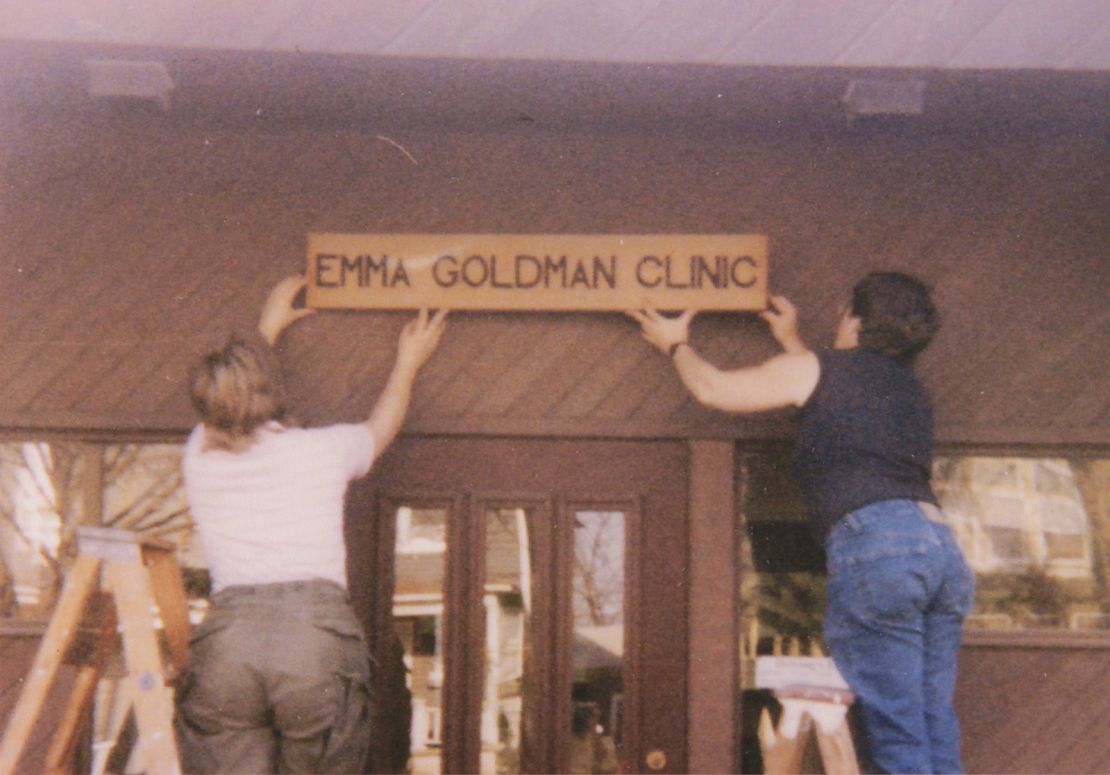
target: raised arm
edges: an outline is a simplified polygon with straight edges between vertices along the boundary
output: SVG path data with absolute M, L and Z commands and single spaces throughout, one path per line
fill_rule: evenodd
M 640 324 L 644 338 L 663 353 L 669 354 L 684 384 L 694 397 L 705 406 L 734 413 L 756 412 L 804 404 L 817 384 L 819 365 L 815 355 L 802 347 L 800 351 L 781 353 L 756 366 L 732 370 L 721 370 L 698 355 L 689 343 L 689 325 L 695 312 L 687 311 L 676 317 L 665 317 L 651 308 L 627 313 Z
M 732 370 L 721 370 L 704 360 L 689 345 L 678 349 L 673 360 L 680 377 L 693 396 L 705 406 L 733 413 L 757 412 L 804 404 L 816 385 L 819 368 L 815 354 L 808 352 L 779 354 L 756 366 Z
M 421 309 L 417 317 L 405 326 L 399 338 L 397 357 L 387 383 L 366 422 L 374 437 L 376 448 L 375 455 L 380 455 L 396 437 L 402 425 L 408 410 L 413 385 L 417 372 L 435 350 L 445 328 L 447 311 L 442 309 L 430 318 L 426 309 Z

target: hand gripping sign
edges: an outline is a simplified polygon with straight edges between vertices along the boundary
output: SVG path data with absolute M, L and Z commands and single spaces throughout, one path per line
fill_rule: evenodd
M 710 234 L 650 235 L 482 234 L 359 234 L 313 233 L 308 235 L 308 306 L 320 308 L 412 309 L 422 307 L 496 311 L 618 311 L 643 308 L 736 311 L 766 309 L 768 286 L 767 238 L 761 235 Z

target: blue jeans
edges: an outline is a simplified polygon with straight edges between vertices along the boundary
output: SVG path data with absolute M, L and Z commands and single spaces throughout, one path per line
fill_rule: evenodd
M 962 624 L 973 603 L 974 577 L 948 527 L 928 520 L 917 501 L 893 500 L 871 504 L 841 517 L 827 539 L 828 581 L 824 638 L 835 663 L 857 697 L 870 757 L 876 766 L 887 773 L 924 773 L 961 772 L 958 722 L 952 705 Z

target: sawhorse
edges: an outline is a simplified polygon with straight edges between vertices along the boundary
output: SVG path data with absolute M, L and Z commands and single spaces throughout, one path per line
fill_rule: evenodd
M 180 762 L 173 730 L 173 709 L 154 623 L 155 603 L 162 620 L 173 678 L 187 665 L 189 628 L 188 606 L 181 574 L 171 543 L 140 538 L 130 531 L 111 528 L 79 527 L 77 531 L 78 556 L 66 577 L 64 587 L 8 722 L 0 747 L 0 773 L 16 773 L 18 762 L 61 662 L 81 624 L 85 609 L 97 588 L 114 600 L 114 615 L 109 605 L 106 614 L 92 624 L 97 642 L 91 662 L 82 667 L 46 756 L 45 772 L 64 774 L 74 756 L 82 723 L 87 717 L 104 662 L 115 645 L 117 628 L 122 641 L 128 686 L 137 728 L 136 756 L 150 775 L 180 775 Z
M 772 692 L 782 706 L 782 713 L 777 727 L 773 726 L 766 709 L 762 713 L 759 726 L 759 737 L 764 763 L 764 772 L 770 775 L 794 775 L 802 772 L 804 755 L 811 731 L 815 733 L 824 772 L 833 775 L 859 775 L 859 766 L 847 719 L 847 712 L 854 699 L 852 693 L 845 689 L 793 685 L 776 689 Z

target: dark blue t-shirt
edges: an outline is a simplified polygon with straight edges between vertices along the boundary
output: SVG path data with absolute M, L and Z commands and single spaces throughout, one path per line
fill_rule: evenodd
M 932 412 L 929 396 L 911 369 L 891 357 L 859 348 L 847 350 L 831 350 L 818 353 L 820 376 L 815 391 L 799 411 L 793 467 L 814 522 L 826 533 L 842 515 L 872 503 L 892 499 L 907 499 L 937 503 L 930 485 L 932 458 Z

